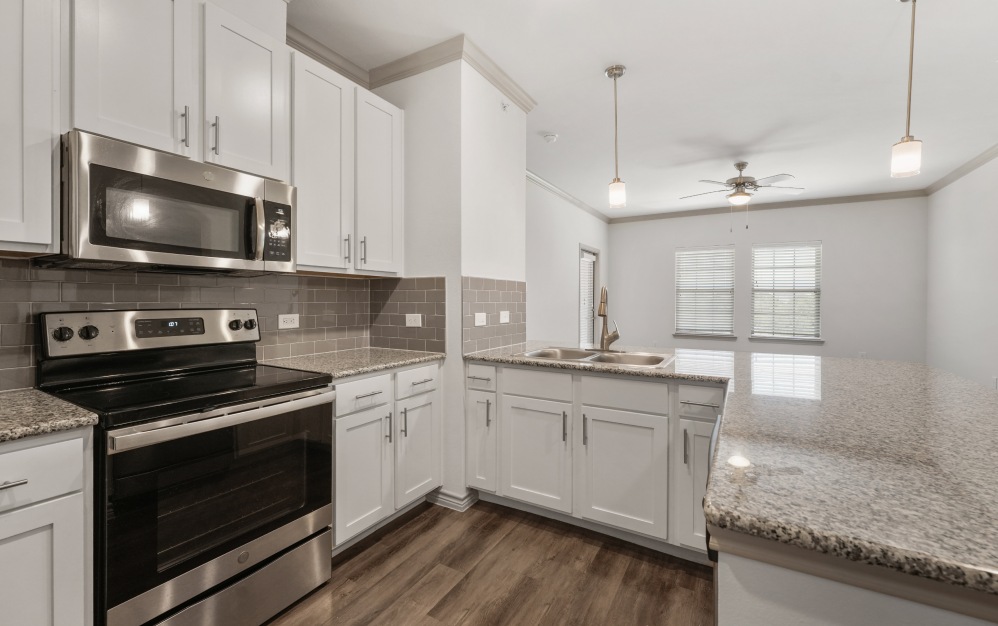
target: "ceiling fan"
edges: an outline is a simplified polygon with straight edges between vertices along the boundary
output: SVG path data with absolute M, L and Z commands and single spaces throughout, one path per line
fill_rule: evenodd
M 685 196 L 679 199 L 684 199 L 716 193 L 730 192 L 727 196 L 729 203 L 736 206 L 747 205 L 755 193 L 761 190 L 773 190 L 783 193 L 796 195 L 804 191 L 804 188 L 779 186 L 773 184 L 793 179 L 795 177 L 789 174 L 779 174 L 759 179 L 742 174 L 748 165 L 748 162 L 738 162 L 733 165 L 738 171 L 738 176 L 731 178 L 724 182 L 709 180 L 702 180 L 698 182 L 722 186 L 722 189 Z

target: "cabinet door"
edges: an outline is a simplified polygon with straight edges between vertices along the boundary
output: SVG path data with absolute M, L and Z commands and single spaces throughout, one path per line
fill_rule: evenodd
M 390 407 L 380 406 L 345 417 L 335 419 L 335 467 L 334 472 L 335 544 L 339 545 L 394 512 L 393 499 L 393 418 Z
M 396 444 L 395 509 L 401 508 L 441 485 L 441 475 L 439 445 L 439 406 L 436 393 L 431 392 L 410 398 L 396 403 Z
M 667 538 L 668 526 L 668 417 L 582 406 L 582 432 L 576 435 L 578 455 L 576 462 L 579 466 L 577 492 L 580 514 L 584 518 L 662 539 Z
M 363 89 L 357 89 L 356 125 L 356 234 L 358 241 L 357 269 L 401 273 L 402 269 L 403 215 L 403 132 L 402 111 L 375 95 Z
M 468 389 L 466 397 L 466 432 L 467 478 L 468 486 L 492 492 L 496 492 L 497 454 L 497 432 L 498 428 L 496 398 L 496 393 Z
M 501 475 L 500 495 L 520 500 L 566 513 L 572 513 L 571 403 L 503 395 L 501 407 L 501 422 L 502 436 L 500 469 Z
M 0 4 L 0 83 L 3 87 L 0 91 L 0 133 L 0 186 L 4 191 L 4 202 L 0 203 L 0 249 L 45 251 L 52 242 L 52 218 L 54 211 L 53 182 L 58 183 L 58 159 L 59 0 L 15 0 Z
M 288 180 L 289 139 L 290 129 L 288 106 L 290 62 L 286 42 L 276 40 L 208 2 L 205 6 L 205 41 L 204 80 L 205 109 L 203 149 L 206 161 L 281 180 Z
M 192 148 L 192 132 L 197 133 L 198 125 L 190 119 L 195 113 L 198 98 L 193 57 L 196 48 L 193 0 L 75 0 L 74 11 L 73 126 L 81 129 L 156 149 L 183 155 L 197 154 Z
M 680 435 L 682 439 L 677 442 L 677 462 L 675 466 L 678 472 L 677 488 L 678 496 L 676 500 L 678 504 L 676 532 L 676 539 L 681 545 L 705 552 L 705 519 L 703 509 L 703 500 L 705 495 L 709 465 L 709 447 L 713 424 L 704 421 L 680 419 Z
M 84 624 L 86 615 L 84 598 L 85 580 L 89 574 L 85 565 L 85 512 L 83 494 L 76 493 L 39 504 L 0 514 L 0 602 L 3 609 L 3 624 L 57 625 Z

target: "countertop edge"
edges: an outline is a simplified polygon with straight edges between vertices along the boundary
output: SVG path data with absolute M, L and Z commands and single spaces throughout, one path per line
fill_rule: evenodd
M 723 385 L 728 383 L 729 377 L 692 374 L 684 374 L 671 371 L 666 368 L 639 368 L 608 364 L 573 362 L 533 359 L 515 356 L 501 356 L 476 353 L 463 354 L 463 360 L 468 361 L 541 368 L 595 374 L 609 374 L 648 379 L 681 380 L 692 382 L 703 382 Z
M 0 393 L 0 403 L 4 404 L 5 411 L 17 412 L 14 416 L 0 415 L 0 443 L 24 439 L 36 436 L 71 430 L 97 425 L 99 420 L 97 414 L 60 399 L 36 388 L 27 388 Z

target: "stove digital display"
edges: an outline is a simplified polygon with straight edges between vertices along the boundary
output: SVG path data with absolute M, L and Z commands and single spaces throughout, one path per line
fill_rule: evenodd
M 201 335 L 205 334 L 203 318 L 179 318 L 175 319 L 136 319 L 135 324 L 136 337 L 141 338 L 164 337 L 191 335 Z

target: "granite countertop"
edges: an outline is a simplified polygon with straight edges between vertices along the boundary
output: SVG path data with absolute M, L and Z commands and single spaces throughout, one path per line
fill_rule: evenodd
M 998 393 L 979 384 L 921 364 L 875 360 L 741 353 L 733 353 L 733 380 L 727 396 L 705 503 L 706 520 L 709 525 L 991 594 L 998 594 Z M 728 462 L 735 456 L 751 463 L 742 469 Z
M 99 419 L 96 414 L 36 389 L 24 389 L 0 393 L 0 442 L 19 439 L 37 435 L 96 425 Z
M 658 354 L 666 357 L 665 365 L 660 367 L 638 367 L 583 361 L 562 361 L 525 357 L 522 353 L 553 346 L 577 348 L 580 346 L 559 342 L 531 340 L 525 343 L 465 354 L 464 359 L 470 361 L 527 366 L 593 373 L 604 373 L 646 378 L 674 379 L 721 384 L 725 384 L 729 378 L 709 371 L 692 368 L 677 367 L 673 352 L 662 348 L 612 345 L 612 351 L 641 352 Z M 594 349 L 590 345 L 583 345 L 583 349 Z
M 440 353 L 378 348 L 359 348 L 302 356 L 267 360 L 263 363 L 276 366 L 327 373 L 338 379 L 410 365 L 445 359 L 445 354 Z

